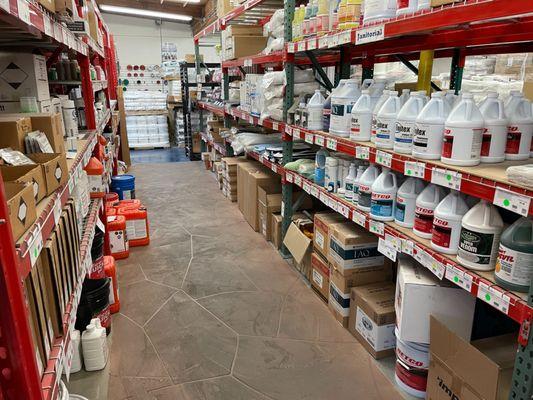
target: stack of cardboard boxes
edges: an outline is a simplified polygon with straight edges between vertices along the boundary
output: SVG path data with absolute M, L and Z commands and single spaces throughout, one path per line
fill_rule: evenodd
M 223 182 L 222 191 L 225 197 L 229 199 L 233 202 L 237 201 L 238 188 L 237 181 L 237 170 L 238 164 L 243 162 L 247 162 L 246 157 L 226 157 L 221 160 L 223 167 Z
M 222 60 L 228 60 L 255 55 L 261 53 L 265 48 L 267 44 L 268 38 L 263 36 L 263 30 L 262 26 L 246 25 L 243 26 L 231 25 L 222 31 Z

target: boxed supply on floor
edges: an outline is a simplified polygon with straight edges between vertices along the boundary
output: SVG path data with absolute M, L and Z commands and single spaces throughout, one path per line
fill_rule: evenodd
M 313 226 L 313 221 L 307 218 L 301 218 L 291 222 L 283 241 L 283 243 L 292 255 L 294 260 L 296 269 L 300 271 L 308 280 L 311 280 L 311 250 Z
M 329 238 L 330 226 L 336 223 L 342 222 L 345 218 L 340 214 L 335 212 L 327 211 L 315 213 L 314 220 L 314 230 L 313 245 L 314 249 L 327 259 L 329 252 Z
M 396 321 L 399 337 L 403 341 L 407 341 L 428 344 L 430 343 L 430 314 L 445 322 L 447 326 L 455 331 L 463 337 L 470 337 L 475 307 L 475 298 L 462 289 L 456 286 L 447 286 L 446 281 L 440 281 L 429 271 L 410 257 L 400 257 L 398 261 L 398 269 L 395 301 Z
M 389 259 L 384 259 L 381 265 L 368 266 L 347 270 L 346 275 L 344 275 L 336 269 L 330 263 L 330 284 L 328 301 L 329 307 L 335 317 L 344 327 L 348 327 L 348 321 L 350 305 L 351 288 L 377 282 L 387 282 L 392 280 L 393 273 L 392 270 L 392 264 Z
M 233 202 L 237 202 L 237 193 L 238 189 L 237 180 L 237 167 L 239 163 L 249 161 L 244 157 L 225 157 L 221 159 L 223 170 L 223 194 L 227 197 Z
M 311 257 L 311 285 L 323 298 L 327 303 L 329 293 L 330 271 L 329 264 L 327 260 L 317 252 L 313 251 Z
M 38 101 L 50 100 L 50 95 L 48 83 L 48 76 L 45 56 L 28 53 L 8 52 L 0 52 L 0 68 L 2 79 L 0 79 L 0 101 L 15 102 L 20 102 L 20 99 L 26 97 L 34 97 Z
M 272 234 L 271 237 L 271 241 L 273 245 L 276 249 L 280 249 L 283 241 L 282 238 L 282 222 L 283 218 L 280 213 L 272 213 L 271 230 Z M 292 219 L 294 221 L 302 218 L 306 218 L 305 214 L 297 212 L 293 214 Z
M 46 183 L 43 170 L 39 165 L 28 165 L 12 166 L 2 165 L 0 168 L 0 172 L 5 183 L 6 182 L 13 182 L 30 184 L 32 187 L 32 191 L 36 204 L 40 202 L 45 197 L 47 192 L 46 187 Z
M 35 204 L 35 199 L 33 193 L 33 186 L 28 184 L 9 182 L 5 182 L 4 185 L 7 204 L 9 217 L 14 240 L 17 241 L 30 226 L 34 223 L 37 218 Z
M 395 290 L 395 285 L 391 282 L 380 282 L 372 284 L 351 288 L 350 309 L 348 329 L 374 358 L 378 359 L 389 356 L 394 354 L 396 341 L 394 332 L 395 326 L 395 312 L 394 308 Z
M 447 325 L 431 315 L 430 332 L 431 343 L 430 348 L 431 358 L 428 378 L 427 393 L 427 400 L 469 399 L 474 400 L 502 400 L 508 398 L 511 385 L 511 380 L 517 347 L 516 336 L 512 334 L 476 340 L 471 342 L 450 330 Z

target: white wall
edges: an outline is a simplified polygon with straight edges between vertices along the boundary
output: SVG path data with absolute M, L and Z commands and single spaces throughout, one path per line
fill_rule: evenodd
M 155 21 L 150 19 L 122 16 L 114 14 L 104 13 L 104 18 L 114 36 L 120 63 L 123 67 L 129 64 L 161 64 L 161 43 L 167 42 L 176 43 L 178 50 L 178 60 L 183 58 L 185 54 L 194 54 L 194 50 L 193 37 L 191 28 L 188 24 L 169 22 L 164 21 L 161 25 L 156 25 Z M 203 54 L 205 62 L 220 62 L 220 58 L 216 54 L 214 48 L 210 47 L 201 47 L 199 51 Z

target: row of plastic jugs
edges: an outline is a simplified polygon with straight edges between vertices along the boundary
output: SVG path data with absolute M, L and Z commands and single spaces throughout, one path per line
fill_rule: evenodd
M 94 318 L 90 322 L 85 331 L 80 336 L 80 331 L 76 330 L 71 332 L 71 338 L 73 349 L 73 354 L 70 372 L 75 373 L 82 369 L 84 363 L 86 371 L 95 371 L 104 369 L 107 363 L 109 352 L 106 337 L 106 329 L 101 326 L 101 322 L 98 318 Z
M 342 80 L 329 97 L 331 112 L 329 126 L 330 133 L 358 141 L 373 141 L 378 148 L 393 149 L 397 152 L 411 155 L 424 159 L 441 159 L 445 164 L 471 166 L 481 162 L 492 163 L 501 162 L 505 160 L 524 160 L 530 158 L 533 132 L 533 114 L 532 105 L 519 91 L 512 91 L 508 100 L 504 103 L 495 92 L 489 92 L 486 98 L 477 107 L 470 93 L 463 93 L 457 97 L 451 92 L 434 92 L 428 102 L 424 91 L 410 93 L 405 89 L 400 97 L 397 92 L 384 90 L 384 81 L 365 80 L 362 86 L 367 88 L 361 92 L 356 80 Z M 321 131 L 324 127 L 324 119 L 312 117 L 323 115 L 328 106 L 320 91 L 316 91 L 307 106 L 308 113 L 309 129 Z

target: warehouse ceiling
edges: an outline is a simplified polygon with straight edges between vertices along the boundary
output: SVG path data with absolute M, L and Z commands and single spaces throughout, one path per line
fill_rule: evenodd
M 204 6 L 207 0 L 185 1 L 187 0 L 141 0 L 143 1 L 135 0 L 97 0 L 97 5 L 107 5 L 132 8 L 169 13 L 174 13 L 191 16 L 196 19 L 203 17 Z

